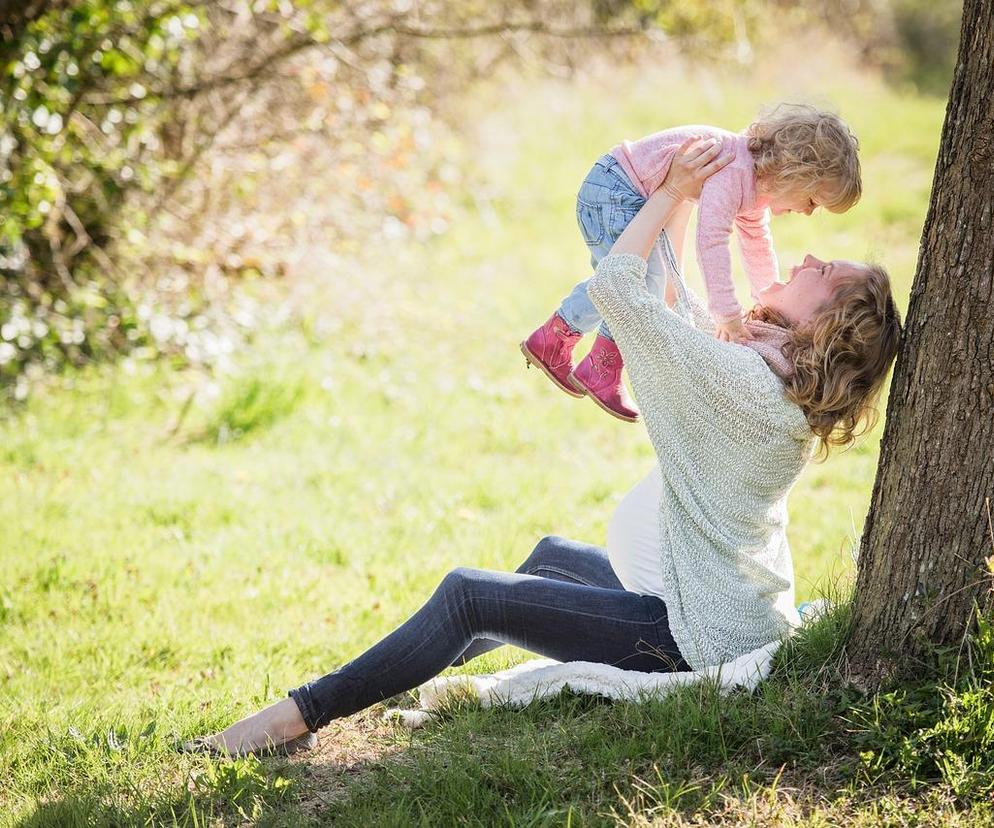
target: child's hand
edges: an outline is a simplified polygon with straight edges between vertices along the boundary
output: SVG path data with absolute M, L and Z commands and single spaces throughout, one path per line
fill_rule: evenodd
M 739 343 L 755 338 L 745 327 L 741 319 L 733 319 L 726 322 L 718 324 L 715 333 L 716 337 L 722 341 Z

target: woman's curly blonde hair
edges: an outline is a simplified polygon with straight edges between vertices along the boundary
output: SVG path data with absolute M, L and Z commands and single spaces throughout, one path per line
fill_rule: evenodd
M 758 305 L 749 312 L 748 318 L 779 325 L 790 331 L 782 352 L 794 365 L 794 375 L 785 381 L 786 396 L 801 408 L 813 433 L 820 439 L 819 459 L 824 460 L 833 446 L 847 446 L 876 423 L 879 413 L 875 406 L 888 370 L 898 351 L 903 334 L 900 314 L 893 299 L 888 273 L 879 265 L 866 265 L 865 274 L 839 283 L 831 301 L 803 325 L 795 325 L 777 311 Z
M 811 197 L 817 197 L 821 206 L 835 213 L 845 212 L 859 201 L 862 187 L 857 138 L 839 116 L 805 104 L 784 104 L 763 109 L 755 121 L 747 128 L 748 146 L 754 160 L 756 175 L 768 191 L 783 193 L 799 193 Z

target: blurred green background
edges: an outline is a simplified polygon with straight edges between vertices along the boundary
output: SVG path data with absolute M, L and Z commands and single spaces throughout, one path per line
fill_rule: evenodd
M 545 533 L 602 543 L 612 507 L 654 462 L 645 433 L 557 392 L 537 371 L 526 371 L 517 344 L 590 269 L 574 216 L 574 192 L 594 159 L 619 141 L 689 121 L 743 129 L 763 103 L 800 99 L 839 110 L 860 138 L 865 197 L 850 213 L 775 218 L 774 237 L 783 268 L 804 256 L 877 260 L 889 269 L 904 311 L 928 199 L 957 34 L 957 3 L 653 3 L 599 1 L 587 4 L 367 4 L 349 9 L 325 3 L 35 3 L 10 12 L 4 25 L 0 365 L 5 396 L 0 437 L 0 813 L 29 817 L 42 801 L 69 801 L 76 816 L 108 801 L 132 816 L 159 799 L 197 811 L 185 798 L 192 760 L 169 752 L 168 737 L 212 729 L 355 655 L 420 607 L 445 571 L 460 565 L 513 570 Z M 846 585 L 877 461 L 878 427 L 851 450 L 809 467 L 792 495 L 790 529 L 799 601 Z M 470 665 L 479 673 L 529 656 L 506 647 Z M 238 808 L 218 793 L 207 810 L 227 820 Z

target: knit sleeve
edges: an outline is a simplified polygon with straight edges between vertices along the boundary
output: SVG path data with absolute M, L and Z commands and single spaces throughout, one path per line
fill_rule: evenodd
M 624 360 L 648 430 L 659 453 L 674 436 L 674 430 L 683 432 L 682 438 L 719 418 L 728 422 L 760 420 L 769 408 L 770 373 L 760 357 L 745 346 L 721 341 L 705 331 L 697 329 L 671 310 L 647 289 L 645 279 L 647 264 L 641 257 L 629 254 L 610 254 L 601 260 L 588 286 L 588 295 L 609 326 Z
M 779 267 L 771 234 L 768 209 L 739 214 L 735 221 L 740 249 L 745 270 L 751 285 L 751 296 L 758 301 L 760 291 L 778 279 Z
M 707 306 L 706 301 L 688 286 L 684 283 L 684 289 L 687 301 L 688 308 L 695 326 L 700 330 L 713 335 L 716 327 L 714 321 L 709 312 Z

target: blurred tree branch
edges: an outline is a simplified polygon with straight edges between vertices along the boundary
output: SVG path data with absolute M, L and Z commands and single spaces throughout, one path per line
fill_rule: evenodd
M 345 37 L 332 38 L 331 42 L 340 46 L 352 47 L 365 40 L 386 34 L 417 39 L 436 40 L 464 40 L 525 32 L 556 38 L 607 38 L 640 36 L 645 34 L 647 27 L 559 27 L 542 20 L 503 21 L 483 26 L 448 28 L 436 28 L 424 26 L 410 26 L 397 21 L 357 30 Z M 320 40 L 308 35 L 297 35 L 251 65 L 248 69 L 238 69 L 243 60 L 237 59 L 222 72 L 191 85 L 147 91 L 141 96 L 130 95 L 119 97 L 87 95 L 87 103 L 103 106 L 126 105 L 151 97 L 163 99 L 178 98 L 192 98 L 203 93 L 254 80 L 273 70 L 282 62 L 308 49 L 326 47 L 330 41 Z
M 0 41 L 13 41 L 20 32 L 32 22 L 47 13 L 65 8 L 71 5 L 71 0 L 6 0 L 0 0 Z

